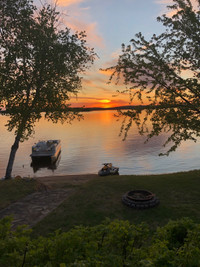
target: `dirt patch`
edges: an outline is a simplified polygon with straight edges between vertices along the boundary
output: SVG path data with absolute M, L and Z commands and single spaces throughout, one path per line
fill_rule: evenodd
M 81 175 L 73 175 L 55 176 L 38 177 L 34 178 L 47 186 L 51 188 L 61 188 L 65 186 L 66 185 L 77 185 L 82 184 L 87 182 L 98 178 L 99 176 L 96 174 L 85 174 Z

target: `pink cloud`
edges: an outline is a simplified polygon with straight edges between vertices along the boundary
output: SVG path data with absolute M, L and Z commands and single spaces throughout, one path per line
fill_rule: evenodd
M 107 77 L 99 77 L 95 72 L 93 76 L 89 76 L 83 79 L 83 83 L 90 86 L 93 86 L 99 84 L 97 85 L 101 84 L 105 84 L 103 85 L 107 84 L 108 80 Z M 95 80 L 95 84 L 94 82 Z
M 156 0 L 155 2 L 159 4 L 165 4 L 166 5 L 171 4 L 174 2 L 171 0 Z
M 155 0 L 155 3 L 162 5 L 166 5 L 165 6 L 162 10 L 160 15 L 161 15 L 165 13 L 168 15 L 166 16 L 172 17 L 175 13 L 176 15 L 176 11 L 174 10 L 168 10 L 168 12 L 166 7 L 170 5 L 173 5 L 174 4 L 173 0 Z M 194 10 L 198 10 L 199 8 L 197 2 L 197 0 L 190 0 L 194 9 Z
M 80 3 L 84 1 L 85 0 L 57 0 L 57 4 L 60 6 L 66 6 L 64 7 L 68 6 L 75 5 Z
M 96 93 L 100 93 L 98 91 L 102 92 L 106 93 L 104 92 L 112 94 L 114 89 L 114 91 L 117 90 L 112 88 L 107 84 L 107 80 L 103 80 L 102 82 L 100 78 L 99 81 L 94 76 L 92 80 L 86 79 L 83 80 L 83 89 L 88 89 L 88 87 L 94 90 L 95 90 Z
M 97 24 L 96 22 L 88 23 L 75 18 L 69 17 L 69 20 L 65 22 L 68 27 L 75 31 L 86 31 L 87 38 L 87 42 L 91 44 L 93 46 L 97 46 L 101 48 L 104 48 L 105 46 L 103 37 L 99 34 L 98 35 Z
M 88 44 L 94 47 L 104 48 L 105 47 L 104 40 L 100 33 L 98 31 L 98 26 L 97 22 L 91 20 L 90 11 L 91 13 L 90 7 L 89 5 L 85 7 L 81 7 L 80 3 L 85 2 L 89 2 L 85 0 L 54 0 L 57 4 L 59 8 L 60 5 L 61 13 L 65 14 L 65 18 L 62 19 L 62 23 L 73 30 L 74 31 L 85 31 L 87 36 L 86 39 Z
M 118 49 L 111 54 L 111 58 L 114 60 L 116 60 L 122 53 L 122 49 L 120 48 Z

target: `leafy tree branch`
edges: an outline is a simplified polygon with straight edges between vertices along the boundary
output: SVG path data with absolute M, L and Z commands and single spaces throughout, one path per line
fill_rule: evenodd
M 122 53 L 119 57 L 116 65 L 109 68 L 106 70 L 114 70 L 110 78 L 110 82 L 115 80 L 117 84 L 121 78 L 127 87 L 130 95 L 130 99 L 133 104 L 136 97 L 139 101 L 149 101 L 148 110 L 143 122 L 139 117 L 141 111 L 135 111 L 121 112 L 119 116 L 128 116 L 130 119 L 127 126 L 123 125 L 122 132 L 125 131 L 125 138 L 132 123 L 129 122 L 135 120 L 140 132 L 144 134 L 144 124 L 149 116 L 152 123 L 152 129 L 148 133 L 148 139 L 161 133 L 163 128 L 171 134 L 167 142 L 171 141 L 174 143 L 167 153 L 175 150 L 182 140 L 190 139 L 195 140 L 199 135 L 200 94 L 200 62 L 199 58 L 200 52 L 200 1 L 196 0 L 197 11 L 190 0 L 173 0 L 173 5 L 167 7 L 172 11 L 173 15 L 164 15 L 157 18 L 158 22 L 162 23 L 166 30 L 159 35 L 154 34 L 150 40 L 146 40 L 142 33 L 138 33 L 131 41 L 131 45 L 126 46 L 122 44 Z M 161 127 L 157 127 L 159 123 Z
M 86 42 L 86 36 L 85 32 L 71 33 L 69 28 L 59 28 L 58 26 L 60 15 L 56 8 L 49 5 L 44 5 L 39 9 L 33 5 L 32 0 L 2 0 L 0 3 L 0 100 L 0 106 L 5 108 L 10 117 L 7 126 L 9 131 L 15 130 L 16 139 L 10 153 L 15 154 L 20 142 L 26 139 L 34 132 L 34 123 L 41 118 L 41 112 L 44 112 L 47 119 L 57 122 L 58 120 L 65 121 L 74 119 L 78 114 L 73 112 L 69 107 L 70 96 L 78 93 L 81 88 L 81 83 L 82 79 L 81 75 L 93 62 L 96 55 L 93 48 L 89 48 Z M 8 165 L 6 174 L 6 178 L 10 178 L 13 164 L 13 156 L 9 155 L 12 159 Z

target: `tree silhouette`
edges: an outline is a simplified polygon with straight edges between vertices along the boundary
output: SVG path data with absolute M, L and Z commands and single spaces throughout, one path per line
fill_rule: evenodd
M 94 51 L 87 46 L 85 38 L 86 36 L 85 32 L 71 34 L 69 29 L 63 27 L 60 23 L 60 15 L 56 8 L 49 5 L 44 5 L 39 9 L 33 5 L 31 0 L 1 0 L 0 3 L 0 102 L 0 108 L 5 108 L 10 117 L 7 126 L 9 131 L 15 130 L 15 141 L 11 149 L 10 157 L 8 163 L 5 177 L 10 179 L 14 160 L 19 144 L 29 137 L 34 131 L 34 123 L 42 117 L 41 112 L 44 112 L 44 117 L 55 122 L 61 120 L 62 122 L 71 120 L 75 118 L 77 114 L 72 111 L 67 103 L 71 95 L 77 93 L 81 87 L 81 78 L 80 74 L 88 67 L 88 63 L 93 63 L 95 56 Z
M 132 124 L 135 120 L 141 134 L 147 133 L 148 138 L 160 134 L 163 129 L 171 133 L 165 145 L 172 140 L 173 144 L 167 154 L 176 149 L 182 140 L 190 139 L 195 140 L 200 134 L 200 36 L 200 0 L 196 0 L 197 10 L 190 0 L 173 0 L 173 5 L 168 6 L 170 13 L 157 18 L 158 22 L 161 22 L 166 30 L 160 35 L 153 35 L 148 42 L 141 33 L 136 34 L 136 38 L 131 40 L 131 45 L 126 46 L 122 44 L 122 53 L 119 57 L 116 65 L 109 68 L 106 70 L 113 70 L 110 81 L 116 79 L 116 84 L 121 78 L 128 88 L 131 98 L 132 104 L 136 97 L 142 102 L 144 98 L 149 99 L 149 105 L 143 120 L 141 117 L 141 110 L 130 110 L 127 112 L 120 112 L 119 115 L 126 117 L 122 129 L 126 135 Z M 152 129 L 148 129 L 145 123 L 150 115 L 152 125 Z

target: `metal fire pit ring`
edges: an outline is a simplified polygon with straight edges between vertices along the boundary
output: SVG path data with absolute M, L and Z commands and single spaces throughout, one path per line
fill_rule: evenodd
M 159 200 L 156 196 L 156 195 L 146 190 L 131 190 L 133 191 L 129 191 L 122 196 L 122 202 L 126 205 L 132 208 L 139 209 L 144 209 L 151 208 L 158 205 L 160 201 Z

